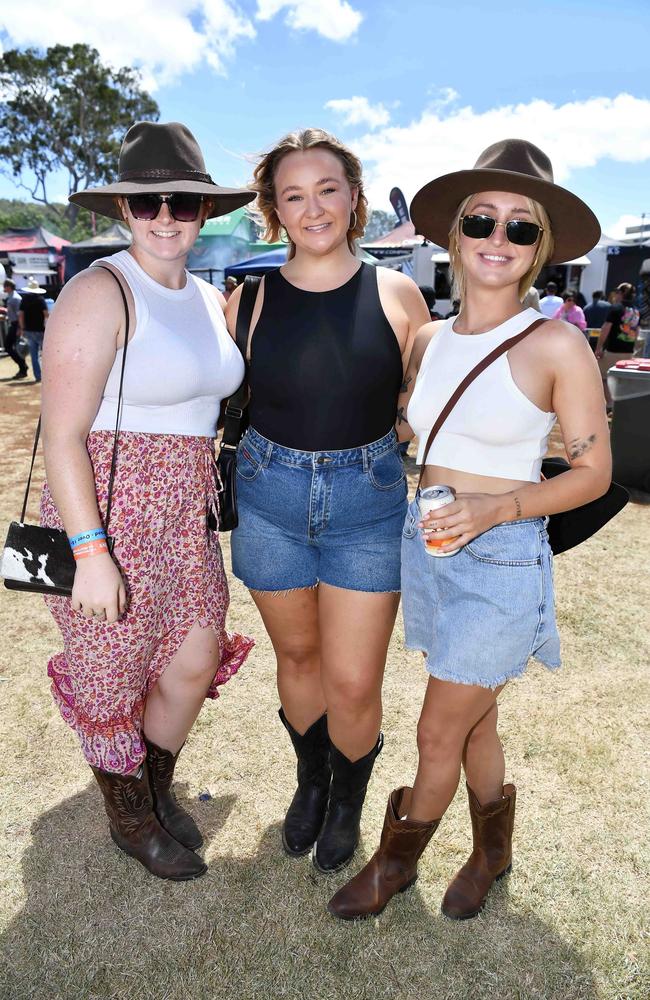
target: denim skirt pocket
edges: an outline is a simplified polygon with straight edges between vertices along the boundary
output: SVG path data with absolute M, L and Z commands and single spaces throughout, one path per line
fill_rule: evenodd
M 466 553 L 479 562 L 502 566 L 525 567 L 540 564 L 542 545 L 542 539 L 538 521 L 525 521 L 523 522 L 509 522 L 497 525 L 471 540 L 465 547 Z

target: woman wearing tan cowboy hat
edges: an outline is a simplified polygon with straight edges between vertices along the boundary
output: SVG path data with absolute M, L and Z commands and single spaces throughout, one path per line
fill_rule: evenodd
M 45 327 L 49 317 L 48 305 L 45 301 L 46 289 L 40 286 L 34 276 L 30 275 L 25 285 L 20 291 L 22 298 L 18 315 L 18 326 L 19 336 L 24 336 L 28 343 L 34 378 L 37 383 L 41 381 L 41 372 L 40 357 L 43 347 L 45 331 Z
M 408 423 L 419 436 L 423 488 L 443 484 L 455 491 L 455 500 L 422 518 L 418 497 L 409 507 L 402 541 L 402 587 L 407 646 L 423 651 L 430 677 L 418 727 L 419 764 L 413 787 L 400 787 L 390 794 L 380 848 L 363 870 L 329 902 L 330 913 L 348 919 L 380 913 L 394 894 L 409 887 L 417 878 L 417 862 L 457 791 L 461 767 L 465 772 L 473 834 L 473 853 L 447 889 L 441 908 L 449 918 L 466 919 L 480 912 L 493 881 L 510 871 L 516 787 L 504 784 L 505 764 L 497 729 L 497 697 L 509 680 L 522 674 L 531 655 L 553 670 L 560 666 L 559 641 L 554 617 L 552 570 L 545 516 L 579 506 L 605 493 L 610 481 L 609 437 L 599 373 L 587 341 L 575 327 L 523 307 L 522 299 L 545 263 L 567 261 L 593 248 L 601 231 L 591 210 L 573 194 L 554 184 L 550 160 L 540 149 L 523 140 L 503 140 L 484 151 L 473 169 L 445 175 L 420 189 L 410 209 L 416 230 L 449 250 L 461 314 L 426 326 L 417 334 L 409 367 Z M 540 482 L 540 465 L 555 419 L 559 421 L 572 469 L 552 480 Z M 494 351 L 496 359 L 470 383 L 428 446 L 430 431 L 458 385 Z
M 77 564 L 72 598 L 48 597 L 48 605 L 63 635 L 64 650 L 48 662 L 53 694 L 64 718 L 76 732 L 102 791 L 114 841 L 156 876 L 180 881 L 202 875 L 207 868 L 196 852 L 203 840 L 192 818 L 176 802 L 171 787 L 175 762 L 205 697 L 217 697 L 217 688 L 239 669 L 253 643 L 224 629 L 229 597 L 218 539 L 205 520 L 215 504 L 213 444 L 220 402 L 238 387 L 243 377 L 243 362 L 226 329 L 221 293 L 185 270 L 187 256 L 205 219 L 229 212 L 253 199 L 250 191 L 225 189 L 211 181 L 195 138 L 184 125 L 142 122 L 130 127 L 120 151 L 118 182 L 73 195 L 71 200 L 90 210 L 126 222 L 132 232 L 132 247 L 96 263 L 64 287 L 49 323 L 44 359 L 43 426 L 47 480 L 42 499 L 42 523 L 66 528 Z M 128 301 L 129 331 L 110 529 L 115 548 L 108 552 L 104 524 L 126 323 L 120 283 Z

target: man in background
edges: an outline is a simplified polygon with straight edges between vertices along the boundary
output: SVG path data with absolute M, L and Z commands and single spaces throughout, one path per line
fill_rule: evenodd
M 605 296 L 604 291 L 598 290 L 593 292 L 592 297 L 592 303 L 584 309 L 584 313 L 588 328 L 600 330 L 605 322 L 611 307 Z
M 20 331 L 25 337 L 29 345 L 34 378 L 36 384 L 41 381 L 40 353 L 43 345 L 45 327 L 49 314 L 45 299 L 46 290 L 40 287 L 34 277 L 30 276 L 26 285 L 22 290 L 22 300 L 19 311 L 19 325 Z
M 601 329 L 595 352 L 603 380 L 605 395 L 608 408 L 612 407 L 612 401 L 607 384 L 607 372 L 617 361 L 632 357 L 639 326 L 639 312 L 635 305 L 635 290 L 632 284 L 623 281 L 613 293 L 613 301 Z
M 17 380 L 27 378 L 28 369 L 23 358 L 17 350 L 17 344 L 19 337 L 19 312 L 21 307 L 22 297 L 16 292 L 15 281 L 7 278 L 4 282 L 3 286 L 6 297 L 4 307 L 7 324 L 7 332 L 4 345 L 7 354 L 18 366 L 18 371 L 10 380 Z
M 557 293 L 557 285 L 553 282 L 548 282 L 545 289 L 545 293 L 540 302 L 540 311 L 549 318 L 552 318 L 556 312 L 563 304 L 563 300 Z

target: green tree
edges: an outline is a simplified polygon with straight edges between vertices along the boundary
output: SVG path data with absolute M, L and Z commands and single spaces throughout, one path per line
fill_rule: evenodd
M 158 104 L 141 88 L 139 73 L 129 68 L 113 69 L 102 64 L 98 52 L 87 45 L 77 44 L 71 47 L 55 45 L 42 54 L 33 49 L 7 51 L 0 59 L 0 167 L 17 185 L 30 192 L 32 198 L 46 207 L 50 221 L 70 233 L 77 230 L 78 207 L 72 204 L 65 206 L 50 202 L 48 183 L 54 173 L 67 172 L 69 195 L 88 186 L 114 180 L 121 141 L 128 127 L 136 120 L 158 120 Z

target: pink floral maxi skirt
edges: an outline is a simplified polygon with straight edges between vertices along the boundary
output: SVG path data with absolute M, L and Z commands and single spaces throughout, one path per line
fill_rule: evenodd
M 142 732 L 146 696 L 195 624 L 214 629 L 220 644 L 220 662 L 206 697 L 218 698 L 218 688 L 239 670 L 254 643 L 250 638 L 224 631 L 229 595 L 217 534 L 206 529 L 206 510 L 216 508 L 213 445 L 209 438 L 120 432 L 109 534 L 114 538 L 113 555 L 126 581 L 128 610 L 115 624 L 88 618 L 72 610 L 69 597 L 48 597 L 45 601 L 63 635 L 64 651 L 52 657 L 48 665 L 53 695 L 65 721 L 76 731 L 89 764 L 121 774 L 135 768 L 145 756 Z M 94 472 L 100 513 L 105 514 L 114 433 L 98 430 L 89 435 L 87 445 Z M 46 526 L 63 527 L 46 483 L 41 500 L 41 521 Z

